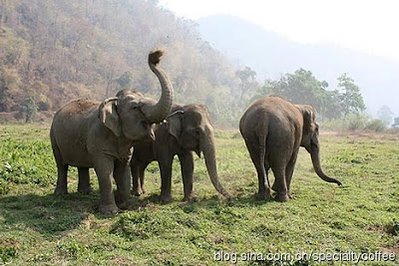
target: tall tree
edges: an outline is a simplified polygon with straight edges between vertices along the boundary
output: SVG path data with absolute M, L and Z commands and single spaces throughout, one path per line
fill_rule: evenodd
M 346 73 L 343 73 L 338 79 L 338 85 L 340 93 L 340 100 L 342 111 L 345 116 L 351 113 L 357 114 L 363 112 L 366 108 L 363 98 L 361 94 L 360 89 L 355 83 L 353 79 Z
M 377 117 L 381 120 L 383 121 L 386 126 L 390 126 L 392 123 L 392 119 L 393 121 L 394 114 L 391 110 L 387 105 L 383 105 L 377 112 Z

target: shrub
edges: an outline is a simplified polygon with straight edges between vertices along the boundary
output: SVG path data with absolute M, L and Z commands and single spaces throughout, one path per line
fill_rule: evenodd
M 386 130 L 387 129 L 386 125 L 383 120 L 377 119 L 373 119 L 366 124 L 365 129 L 377 132 L 382 132 Z

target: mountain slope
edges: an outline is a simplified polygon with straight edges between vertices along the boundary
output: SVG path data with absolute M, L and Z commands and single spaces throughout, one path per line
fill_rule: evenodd
M 221 15 L 202 18 L 197 21 L 201 35 L 213 45 L 239 64 L 249 66 L 257 72 L 260 79 L 270 78 L 277 79 L 281 74 L 292 72 L 301 67 L 312 71 L 318 79 L 325 80 L 330 84 L 330 88 L 335 88 L 336 78 L 346 71 L 361 88 L 368 108 L 374 113 L 383 105 L 388 105 L 398 116 L 399 110 L 397 87 L 399 83 L 399 62 L 375 56 L 364 54 L 350 50 L 328 45 L 305 45 L 292 42 L 280 35 L 266 30 L 261 27 L 236 17 Z

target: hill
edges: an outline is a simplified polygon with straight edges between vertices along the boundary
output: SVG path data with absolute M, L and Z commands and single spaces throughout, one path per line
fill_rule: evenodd
M 261 27 L 237 17 L 222 15 L 204 17 L 197 21 L 201 35 L 214 46 L 238 64 L 243 65 L 248 65 L 258 73 L 258 78 L 264 79 L 269 78 L 276 79 L 282 74 L 294 71 L 302 67 L 313 72 L 318 79 L 325 80 L 334 88 L 338 76 L 346 72 L 350 74 L 362 90 L 367 106 L 373 113 L 383 105 L 388 105 L 395 113 L 399 114 L 397 87 L 399 83 L 399 63 L 389 59 L 365 54 L 334 46 L 322 44 L 318 45 L 306 45 L 293 42 L 276 33 L 268 31 Z
M 22 109 L 37 108 L 42 111 L 55 110 L 70 100 L 79 97 L 88 97 L 100 100 L 113 95 L 120 88 L 133 88 L 154 97 L 159 95 L 159 83 L 147 66 L 147 55 L 153 48 L 164 48 L 167 54 L 161 63 L 173 82 L 177 102 L 190 102 L 203 103 L 207 100 L 216 103 L 212 106 L 223 106 L 231 93 L 236 87 L 234 83 L 234 68 L 224 56 L 201 39 L 192 22 L 177 18 L 175 15 L 159 6 L 156 1 L 128 0 L 124 1 L 108 0 L 97 1 L 61 0 L 14 0 L 16 1 L 0 1 L 0 112 L 18 112 Z M 217 90 L 226 97 L 209 97 L 210 91 Z M 214 117 L 218 119 L 218 111 L 213 108 Z

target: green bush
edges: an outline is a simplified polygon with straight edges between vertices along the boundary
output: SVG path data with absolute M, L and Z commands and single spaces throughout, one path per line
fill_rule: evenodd
M 386 130 L 387 129 L 386 125 L 383 120 L 377 119 L 373 119 L 366 124 L 365 129 L 377 132 L 382 132 Z

